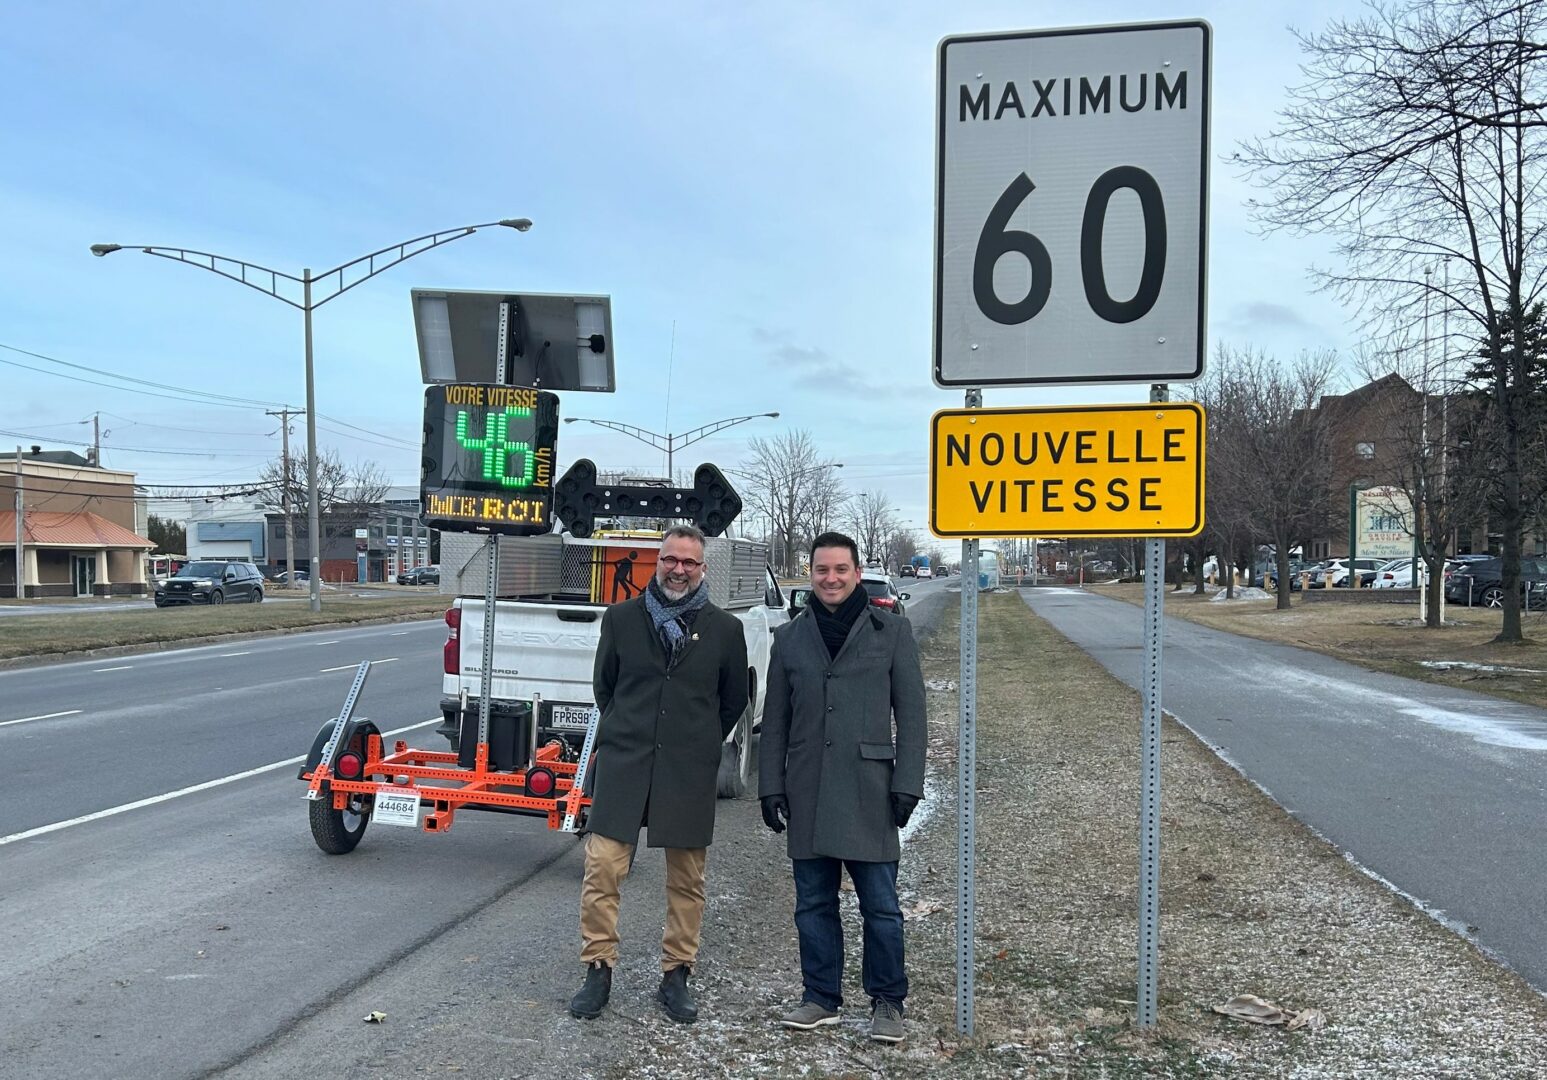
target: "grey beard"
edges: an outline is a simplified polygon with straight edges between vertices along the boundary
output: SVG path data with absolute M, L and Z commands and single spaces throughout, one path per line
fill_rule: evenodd
M 679 588 L 675 588 L 666 581 L 659 581 L 660 587 L 669 600 L 675 602 L 682 599 L 690 594 L 694 590 L 691 584 Z

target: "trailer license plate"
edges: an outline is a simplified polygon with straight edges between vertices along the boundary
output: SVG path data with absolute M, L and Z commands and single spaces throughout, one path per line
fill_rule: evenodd
M 379 789 L 375 797 L 372 818 L 380 824 L 413 827 L 418 827 L 420 803 L 418 792 L 412 789 L 392 788 Z
M 584 729 L 588 727 L 593 707 L 576 705 L 554 705 L 552 712 L 552 723 L 554 727 Z

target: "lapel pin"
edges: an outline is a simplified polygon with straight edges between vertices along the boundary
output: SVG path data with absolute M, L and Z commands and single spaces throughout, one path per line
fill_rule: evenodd
M 692 640 L 696 641 L 699 640 L 699 634 L 695 632 L 692 635 Z

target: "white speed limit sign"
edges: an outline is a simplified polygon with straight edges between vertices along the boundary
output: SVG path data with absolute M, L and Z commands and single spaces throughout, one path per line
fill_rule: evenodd
M 1203 371 L 1211 28 L 1195 21 L 947 37 L 939 46 L 936 227 L 934 379 L 941 386 L 1186 381 Z

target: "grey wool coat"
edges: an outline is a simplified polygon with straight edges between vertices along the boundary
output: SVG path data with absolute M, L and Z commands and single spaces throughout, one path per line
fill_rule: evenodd
M 890 792 L 923 796 L 926 737 L 925 695 L 919 659 L 911 628 L 906 619 L 871 607 L 856 620 L 836 658 L 830 657 L 814 617 L 808 609 L 774 633 L 759 749 L 759 796 L 786 794 L 789 806 L 787 848 L 790 859 L 824 857 L 873 862 L 897 862 L 901 846 L 890 806 Z
M 722 742 L 742 716 L 748 702 L 747 654 L 742 622 L 709 603 L 695 617 L 677 666 L 668 673 L 667 655 L 641 597 L 610 606 L 603 616 L 593 675 L 593 691 L 600 715 L 596 741 L 595 780 L 587 828 L 591 831 L 625 843 L 636 844 L 641 826 L 648 826 L 648 847 L 706 848 L 712 840 Z

